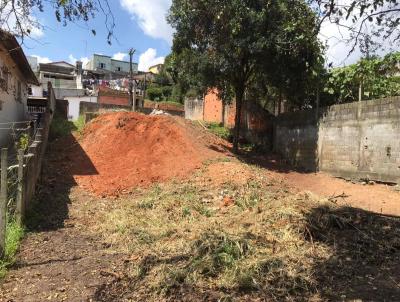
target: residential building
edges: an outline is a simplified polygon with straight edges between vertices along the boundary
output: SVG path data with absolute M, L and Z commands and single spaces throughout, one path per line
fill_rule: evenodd
M 164 64 L 159 64 L 149 67 L 149 72 L 153 73 L 154 74 L 158 74 L 160 73 L 162 69 Z
M 84 69 L 92 71 L 101 71 L 121 73 L 130 73 L 130 62 L 127 61 L 117 60 L 114 59 L 109 56 L 97 54 L 93 54 L 92 58 L 88 61 L 84 67 Z M 138 63 L 132 63 L 132 69 L 135 74 L 138 72 Z
M 15 37 L 6 31 L 0 30 L 0 124 L 0 146 L 6 146 L 10 139 L 10 134 L 14 126 L 19 124 L 12 124 L 16 122 L 26 121 L 28 118 L 27 100 L 28 96 L 28 84 L 39 85 L 37 78 L 32 70 L 26 57 L 21 47 Z
M 38 78 L 44 89 L 49 81 L 55 89 L 59 88 L 66 89 L 77 89 L 77 81 L 76 70 L 75 66 L 64 61 L 58 61 L 60 62 L 44 63 L 39 63 Z

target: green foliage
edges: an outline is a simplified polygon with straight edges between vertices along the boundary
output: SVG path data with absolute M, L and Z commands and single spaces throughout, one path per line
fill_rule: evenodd
M 162 88 L 154 86 L 150 86 L 147 90 L 146 93 L 149 99 L 153 101 L 162 101 L 163 99 L 163 97 Z
M 73 121 L 74 126 L 76 131 L 78 131 L 80 133 L 82 132 L 85 126 L 85 117 L 82 115 L 80 115 L 76 121 Z
M 50 136 L 53 140 L 54 139 L 66 136 L 72 132 L 73 131 L 77 130 L 77 128 L 74 124 L 74 123 L 63 118 L 55 117 L 54 117 L 50 126 Z
M 281 90 L 302 95 L 306 85 L 313 83 L 312 79 L 318 72 L 322 62 L 321 47 L 317 37 L 317 18 L 305 1 L 294 1 L 236 0 L 228 1 L 206 0 L 195 0 L 189 2 L 185 0 L 175 0 L 172 4 L 168 20 L 175 30 L 173 49 L 175 56 L 175 74 L 179 75 L 182 87 L 187 91 L 194 88 L 204 92 L 206 88 L 216 88 L 220 98 L 225 101 L 230 101 L 234 96 L 237 105 L 236 115 L 240 121 L 241 105 L 246 92 L 250 90 L 258 81 L 261 86 L 271 85 L 277 87 Z M 239 122 L 234 133 L 234 150 L 238 150 Z M 299 96 L 296 100 L 303 99 Z
M 6 239 L 5 254 L 4 258 L 0 262 L 0 279 L 5 276 L 7 267 L 12 264 L 15 260 L 15 256 L 18 250 L 20 242 L 24 235 L 25 230 L 14 220 L 12 220 L 7 223 L 6 230 Z
M 21 135 L 19 139 L 18 145 L 18 149 L 27 150 L 27 149 L 29 145 L 29 135 L 25 133 Z
M 200 274 L 212 277 L 216 277 L 223 271 L 233 267 L 236 265 L 237 261 L 245 257 L 250 252 L 250 246 L 248 241 L 241 238 L 236 238 L 223 233 L 220 234 L 212 232 L 203 234 L 201 238 L 195 242 L 192 248 L 193 249 L 194 259 L 190 266 L 190 270 L 195 270 L 200 272 Z
M 228 140 L 231 136 L 230 130 L 222 125 L 218 123 L 209 123 L 208 122 L 207 127 L 210 131 L 211 132 L 220 137 L 226 140 Z
M 400 70 L 399 66 L 400 62 L 400 52 L 386 55 L 384 58 L 375 57 L 361 60 L 355 64 L 340 68 L 336 68 L 331 71 L 327 84 L 325 88 L 325 92 L 334 96 L 337 102 L 350 102 L 357 101 L 359 96 L 359 89 L 361 82 L 363 87 L 362 99 L 366 100 L 391 96 L 400 95 L 400 84 L 398 74 Z

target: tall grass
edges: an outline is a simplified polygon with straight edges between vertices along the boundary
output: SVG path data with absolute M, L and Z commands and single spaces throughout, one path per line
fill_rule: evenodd
M 15 220 L 11 220 L 7 223 L 6 230 L 6 240 L 5 253 L 4 257 L 0 261 L 0 279 L 4 277 L 6 273 L 8 267 L 13 264 L 15 260 L 15 256 L 18 250 L 21 241 L 24 235 L 25 231 L 23 227 L 18 224 Z
M 80 133 L 83 131 L 85 124 L 84 116 L 80 116 L 77 120 L 73 122 L 57 116 L 55 116 L 51 124 L 50 129 L 50 137 L 53 139 L 64 137 L 70 134 L 75 131 Z

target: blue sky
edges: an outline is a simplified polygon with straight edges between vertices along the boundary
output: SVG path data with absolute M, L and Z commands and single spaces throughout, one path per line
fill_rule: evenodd
M 116 24 L 115 33 L 116 40 L 114 40 L 111 46 L 107 44 L 104 14 L 98 13 L 96 18 L 87 23 L 69 24 L 66 28 L 56 21 L 53 10 L 47 8 L 44 13 L 38 13 L 34 16 L 45 27 L 41 30 L 34 30 L 34 36 L 38 41 L 26 40 L 24 48 L 27 54 L 37 56 L 41 62 L 64 60 L 73 63 L 78 59 L 85 61 L 94 53 L 99 53 L 112 56 L 118 59 L 128 59 L 126 54 L 129 48 L 134 47 L 137 51 L 133 60 L 139 63 L 139 70 L 147 70 L 149 66 L 163 62 L 165 56 L 170 52 L 173 30 L 167 23 L 165 19 L 172 0 L 108 0 L 114 15 Z M 329 46 L 326 55 L 328 64 L 332 62 L 334 66 L 341 66 L 353 63 L 359 59 L 361 54 L 358 48 L 348 57 L 351 45 L 347 45 L 342 41 L 350 35 L 343 28 L 339 29 L 335 24 L 325 22 L 322 27 L 319 38 Z M 389 41 L 385 40 L 381 43 L 384 48 L 378 52 L 383 54 L 393 49 Z M 92 35 L 91 29 L 95 29 L 97 33 L 96 37 Z M 351 0 L 342 0 L 348 2 Z
M 137 50 L 133 60 L 140 63 L 140 69 L 146 70 L 148 66 L 162 62 L 164 58 L 170 52 L 172 37 L 172 30 L 164 19 L 170 4 L 171 0 L 109 0 L 115 19 L 116 26 L 115 31 L 115 39 L 110 47 L 107 42 L 107 33 L 104 15 L 98 13 L 95 18 L 86 24 L 81 22 L 76 24 L 70 23 L 65 27 L 58 23 L 51 8 L 46 8 L 44 13 L 35 13 L 35 17 L 43 26 L 42 30 L 35 31 L 34 38 L 25 40 L 24 49 L 27 55 L 37 56 L 41 62 L 56 61 L 64 60 L 73 63 L 78 59 L 87 59 L 94 53 L 99 53 L 114 56 L 118 59 L 128 59 L 126 53 L 131 46 Z M 97 33 L 94 37 L 90 29 L 95 29 Z

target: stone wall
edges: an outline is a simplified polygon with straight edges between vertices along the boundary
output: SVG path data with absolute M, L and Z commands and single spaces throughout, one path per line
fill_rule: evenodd
M 346 178 L 368 179 L 380 181 L 400 183 L 400 96 L 391 98 L 336 105 L 322 109 L 319 113 L 317 119 L 314 111 L 302 111 L 278 116 L 275 126 L 274 147 L 276 152 L 280 154 L 294 165 L 309 170 L 319 170 L 328 172 L 334 175 Z

